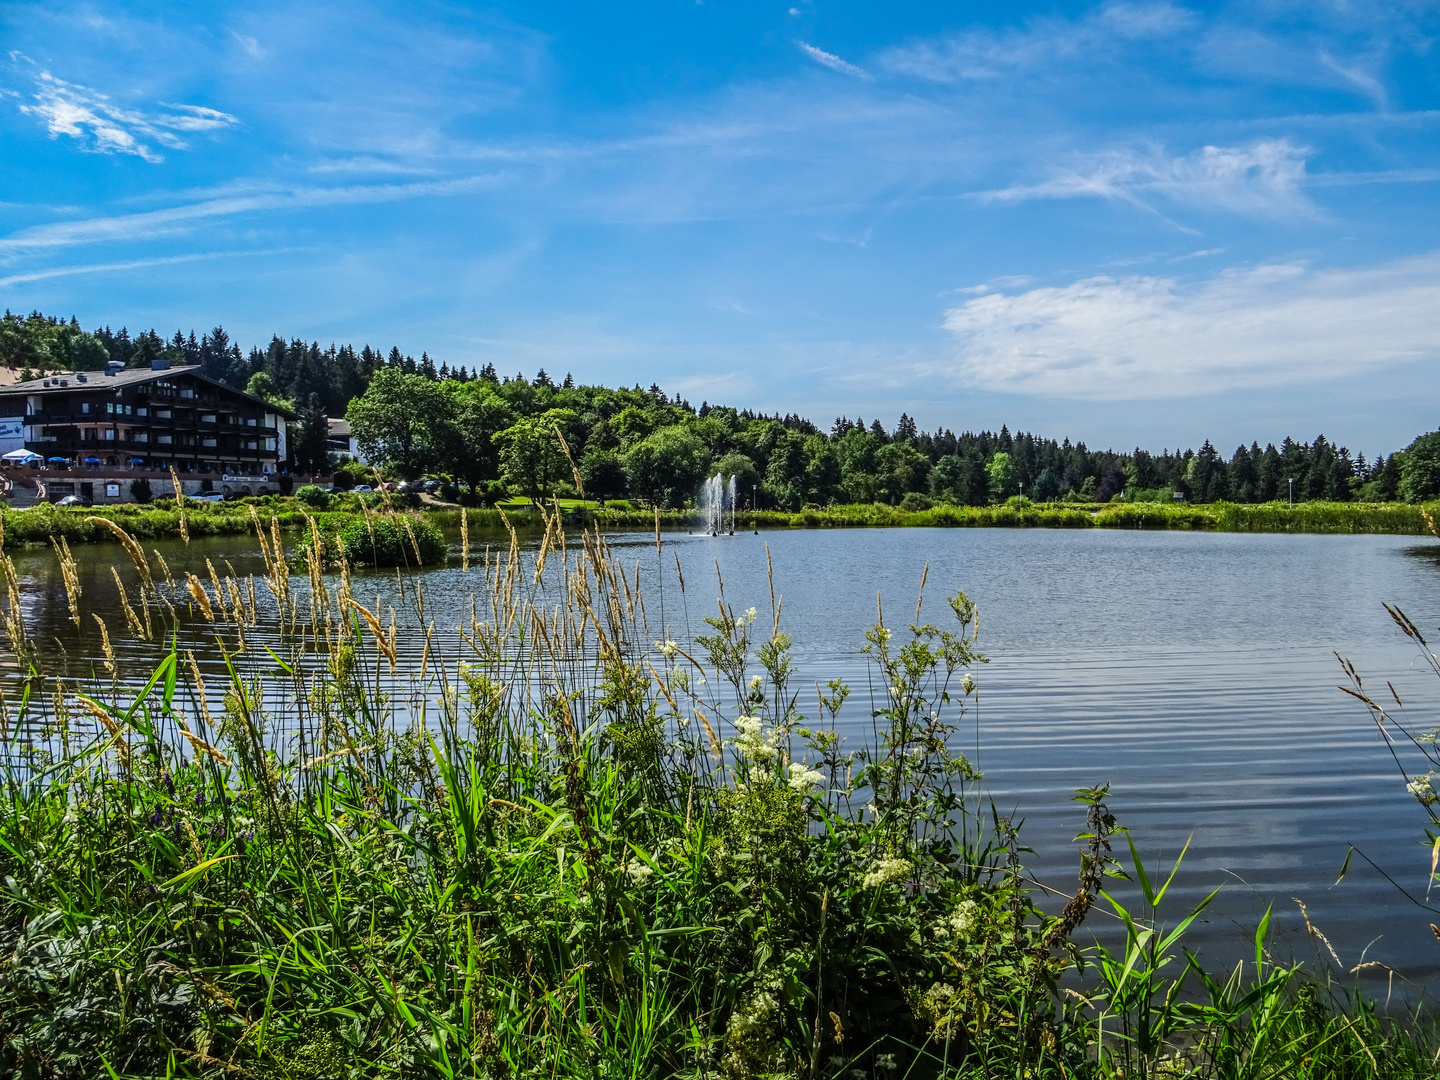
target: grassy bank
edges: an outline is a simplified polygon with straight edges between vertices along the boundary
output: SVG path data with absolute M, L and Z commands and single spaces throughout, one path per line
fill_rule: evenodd
M 796 513 L 777 511 L 740 512 L 736 521 L 739 529 L 906 527 L 955 528 L 1102 528 L 1247 532 L 1430 534 L 1421 509 L 1440 515 L 1440 503 L 1420 505 L 1312 502 L 1299 503 L 1179 505 L 1142 503 L 1060 504 L 980 507 L 943 505 L 913 512 L 879 503 L 812 508 Z M 140 539 L 179 538 L 181 515 L 171 500 L 144 506 L 125 504 L 94 508 L 42 506 L 1 512 L 4 544 L 48 543 L 50 537 L 64 537 L 71 543 L 108 542 L 115 538 L 109 528 L 86 519 L 99 516 L 115 522 Z M 274 496 L 237 503 L 187 503 L 184 514 L 190 536 L 248 535 L 253 529 L 247 503 L 253 503 L 264 522 L 275 516 L 283 532 L 305 528 L 307 513 L 335 529 L 364 515 L 358 504 L 316 512 L 294 499 Z M 651 529 L 658 522 L 665 531 L 698 528 L 696 512 L 575 505 L 562 507 L 568 524 L 616 529 Z M 442 528 L 458 530 L 463 512 L 471 529 L 542 528 L 543 513 L 527 503 L 499 508 L 427 508 L 425 518 Z
M 258 585 L 191 578 L 187 591 L 166 589 L 158 569 L 128 575 L 157 666 L 143 688 L 103 677 L 87 687 L 38 680 L 5 714 L 0 798 L 0 1073 L 30 1077 L 539 1078 L 1030 1078 L 1431 1076 L 1435 1040 L 1423 1021 L 1381 1019 L 1374 1005 L 1269 956 L 1264 925 L 1255 936 L 1255 964 L 1212 978 L 1184 952 L 1184 929 L 1201 910 L 1172 912 L 1096 789 L 1076 795 L 1077 876 L 1059 897 L 1025 877 L 1023 838 L 983 799 L 974 767 L 951 747 L 971 717 L 981 656 L 976 608 L 961 593 L 925 609 L 936 625 L 877 622 L 864 636 L 876 697 L 831 682 L 805 707 L 780 613 L 720 607 L 695 641 L 655 642 L 642 604 L 596 532 L 538 567 L 516 548 L 477 583 L 478 611 L 464 628 L 465 658 L 396 655 L 394 623 L 426 626 L 422 593 L 409 589 L 410 611 L 361 611 L 343 573 L 292 586 L 278 571 Z M 207 685 L 174 642 L 198 625 L 232 655 L 228 683 Z M 23 597 L 12 595 L 5 625 L 15 652 L 44 668 L 44 648 L 24 635 Z M 1086 943 L 1094 906 L 1117 909 L 1127 930 L 1113 950 Z M 1123 870 L 1141 884 L 1142 902 L 1126 911 L 1100 892 L 1107 874 Z M 854 713 L 873 734 L 850 746 L 836 736 L 836 720 Z M 537 608 L 524 598 L 543 572 L 557 588 L 554 607 Z M 264 650 L 240 644 L 262 624 L 278 634 Z
M 798 513 L 777 511 L 741 512 L 736 519 L 739 528 L 953 527 L 1174 529 L 1243 532 L 1365 533 L 1429 535 L 1421 509 L 1440 512 L 1440 504 L 1356 503 L 1308 502 L 1291 507 L 1281 502 L 1257 505 L 1221 503 L 1199 505 L 1144 503 L 1072 504 L 1041 504 L 983 507 L 943 505 L 913 512 L 882 504 L 847 505 L 807 509 Z M 654 525 L 654 511 L 590 511 L 590 518 L 606 527 L 644 528 Z M 695 514 L 662 510 L 659 517 L 663 527 L 694 527 Z

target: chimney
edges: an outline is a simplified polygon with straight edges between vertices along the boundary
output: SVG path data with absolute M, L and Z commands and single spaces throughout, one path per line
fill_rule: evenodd
M 169 361 L 162 358 L 156 358 L 151 360 L 150 367 L 151 371 L 164 371 L 169 370 L 170 366 Z

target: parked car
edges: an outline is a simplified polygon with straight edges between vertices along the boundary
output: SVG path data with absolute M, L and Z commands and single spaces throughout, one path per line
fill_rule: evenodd
M 370 485 L 362 484 L 356 486 L 351 490 L 355 493 L 360 494 L 370 493 L 373 489 Z
M 215 503 L 223 501 L 224 495 L 218 492 L 210 492 L 186 497 L 194 501 Z
M 83 499 L 75 495 L 68 495 L 56 500 L 55 505 L 68 507 L 75 506 L 83 506 L 87 505 Z
M 440 481 L 436 480 L 428 480 L 423 485 L 423 490 L 428 493 L 434 493 L 440 488 Z

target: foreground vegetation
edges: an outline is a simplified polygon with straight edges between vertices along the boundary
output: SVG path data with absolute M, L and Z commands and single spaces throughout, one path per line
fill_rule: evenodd
M 978 613 L 962 592 L 935 606 L 921 597 L 909 618 L 880 611 L 864 642 L 877 693 L 867 699 L 832 681 L 803 705 L 778 598 L 763 615 L 721 597 L 704 635 L 677 643 L 594 531 L 569 547 L 557 515 L 533 560 L 518 551 L 482 567 L 458 555 L 479 586 L 460 655 L 433 646 L 421 578 L 402 592 L 408 611 L 369 610 L 352 596 L 348 563 L 326 576 L 318 527 L 301 546 L 306 576 L 291 579 L 272 528 L 255 528 L 267 570 L 260 583 L 188 575 L 182 585 L 130 543 L 131 633 L 153 641 L 157 666 L 145 684 L 122 680 L 101 622 L 96 680 L 84 687 L 47 678 L 45 653 L 26 635 L 18 581 L 6 558 L 9 645 L 34 674 L 7 705 L 0 813 L 0 1073 L 33 1077 L 954 1077 L 1404 1077 L 1433 1075 L 1434 1036 L 1421 1021 L 1382 1018 L 1371 1003 L 1270 959 L 1262 923 L 1251 962 L 1211 975 L 1183 950 L 1191 913 L 1165 910 L 1169 878 L 1150 877 L 1098 788 L 1077 793 L 1078 871 L 1072 895 L 1052 902 L 1024 875 L 1022 837 L 983 800 L 974 765 L 953 748 L 977 701 Z M 191 651 L 211 635 L 226 653 L 226 679 L 206 684 Z M 1105 910 L 1124 928 L 1114 949 L 1087 944 L 1084 927 Z M 853 747 L 836 736 L 837 716 L 858 710 L 874 734 Z M 1128 911 L 1104 887 L 1122 871 L 1136 880 L 1143 903 Z M 93 629 L 77 587 L 69 594 L 78 634 Z M 396 622 L 422 632 L 407 655 Z M 63 546 L 57 550 L 68 589 L 75 573 Z

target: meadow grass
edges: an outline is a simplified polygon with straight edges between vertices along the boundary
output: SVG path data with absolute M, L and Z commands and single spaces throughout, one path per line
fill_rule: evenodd
M 846 1077 L 1405 1077 L 1433 1075 L 1434 1037 L 1421 1017 L 1382 1018 L 1371 1003 L 1270 959 L 1262 923 L 1252 964 L 1212 977 L 1184 953 L 1184 931 L 1204 906 L 1175 921 L 1164 908 L 1169 880 L 1153 878 L 1107 808 L 1104 787 L 1077 793 L 1078 871 L 1072 894 L 1052 902 L 1026 878 L 1017 828 L 983 799 L 974 765 L 953 747 L 975 718 L 979 614 L 964 593 L 876 617 L 862 644 L 876 691 L 862 695 L 836 680 L 802 695 L 773 582 L 769 610 L 739 610 L 720 592 L 705 633 L 676 643 L 597 530 L 570 540 L 555 514 L 535 555 L 458 556 L 477 584 L 459 655 L 433 645 L 422 577 L 401 584 L 400 612 L 362 605 L 346 563 L 329 575 L 315 549 L 292 579 L 279 545 L 279 523 L 252 522 L 267 570 L 259 582 L 189 574 L 173 587 L 140 556 L 126 574 L 138 606 L 130 630 L 154 642 L 155 669 L 144 681 L 120 679 L 108 635 L 95 642 L 97 679 L 84 684 L 47 675 L 47 654 L 27 635 L 17 575 L 3 554 L 8 644 L 31 674 L 4 705 L 0 815 L 0 1073 L 31 1077 Z M 1112 950 L 1086 945 L 1080 932 L 1097 905 L 1122 919 L 1125 940 Z M 186 643 L 211 636 L 226 658 L 226 678 L 206 685 Z M 1145 905 L 1129 912 L 1103 892 L 1106 876 L 1124 871 L 1140 883 Z M 850 746 L 837 736 L 837 717 L 858 710 L 870 735 Z M 423 631 L 423 649 L 397 644 L 396 620 Z M 75 623 L 90 625 L 77 592 Z

